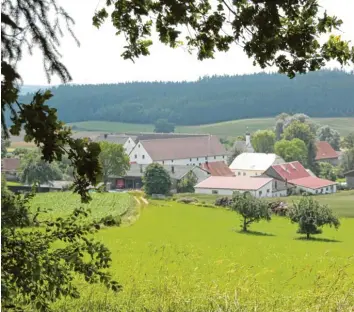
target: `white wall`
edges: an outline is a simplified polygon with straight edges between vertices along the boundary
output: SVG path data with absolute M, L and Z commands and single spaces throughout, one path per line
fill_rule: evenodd
M 227 159 L 226 155 L 223 155 L 219 156 L 214 156 L 204 157 L 206 156 L 195 158 L 177 159 L 171 160 L 155 161 L 158 163 L 168 165 L 185 165 L 198 166 L 206 162 L 210 162 L 208 163 L 219 161 L 224 161 L 226 164 Z
M 286 197 L 287 195 L 287 190 L 280 190 L 282 191 L 277 191 L 273 192 L 273 195 L 271 196 L 276 197 Z
M 166 160 L 156 161 L 155 162 L 164 165 L 191 165 L 200 166 L 198 165 L 206 162 L 206 161 L 210 162 L 223 161 L 226 163 L 227 159 L 227 155 L 222 155 L 218 156 L 214 156 L 204 157 L 206 156 L 196 158 L 176 159 L 172 160 L 170 159 Z M 136 162 L 139 164 L 149 164 L 154 162 L 153 160 L 148 154 L 141 143 L 137 143 L 131 151 L 129 155 L 131 162 Z
M 318 189 L 313 189 L 300 186 L 296 186 L 296 192 L 298 192 L 299 194 L 300 190 L 301 190 L 311 194 L 321 195 L 322 194 L 327 194 L 336 193 L 337 189 L 336 184 L 335 186 L 334 184 L 332 189 L 331 186 L 325 187 Z
M 131 162 L 135 162 L 139 164 L 149 164 L 153 162 L 153 161 L 147 152 L 144 148 L 141 143 L 138 142 L 132 150 L 129 156 Z
M 230 196 L 234 193 L 233 192 L 237 191 L 241 193 L 243 193 L 246 191 L 234 189 L 219 189 L 199 188 L 195 188 L 195 193 L 202 194 L 213 194 L 213 191 L 217 191 L 217 195 Z M 269 182 L 259 189 L 254 191 L 250 191 L 251 194 L 257 198 L 272 197 L 272 181 Z M 258 193 L 262 191 L 262 194 Z
M 129 137 L 127 141 L 125 142 L 123 146 L 127 154 L 129 155 L 135 146 L 135 144 L 134 140 Z
M 265 171 L 255 170 L 248 170 L 236 169 L 231 169 L 233 173 L 234 171 L 235 176 L 245 176 L 249 177 L 254 176 L 259 176 L 263 174 L 264 172 Z

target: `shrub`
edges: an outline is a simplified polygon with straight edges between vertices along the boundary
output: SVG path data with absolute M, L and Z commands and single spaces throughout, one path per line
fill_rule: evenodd
M 120 216 L 119 215 L 115 216 L 109 215 L 102 218 L 99 223 L 104 224 L 106 226 L 120 226 L 122 221 Z
M 177 199 L 177 202 L 182 203 L 188 204 L 192 203 L 196 203 L 199 201 L 195 198 L 189 197 L 185 197 L 183 198 Z
M 216 199 L 215 204 L 215 206 L 220 206 L 224 207 L 231 206 L 233 201 L 231 198 L 226 197 L 223 197 Z

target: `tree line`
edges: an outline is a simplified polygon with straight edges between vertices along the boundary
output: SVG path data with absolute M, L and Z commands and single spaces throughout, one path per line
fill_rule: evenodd
M 346 72 L 325 70 L 298 76 L 292 80 L 282 75 L 261 73 L 249 75 L 204 77 L 194 82 L 136 82 L 113 84 L 87 85 L 61 85 L 50 90 L 55 96 L 49 100 L 49 104 L 58 109 L 58 117 L 65 122 L 75 122 L 91 120 L 95 120 L 137 123 L 154 123 L 161 118 L 177 125 L 192 125 L 212 123 L 237 119 L 250 118 L 271 117 L 283 112 L 290 113 L 295 113 L 300 111 L 313 117 L 327 117 L 354 116 L 354 107 L 353 103 L 354 93 L 354 75 Z M 19 98 L 21 102 L 28 102 L 34 95 L 28 94 Z

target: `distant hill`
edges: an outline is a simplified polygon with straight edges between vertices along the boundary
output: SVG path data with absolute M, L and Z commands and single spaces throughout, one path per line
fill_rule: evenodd
M 292 80 L 283 75 L 275 74 L 258 74 L 238 76 L 224 76 L 206 77 L 194 82 L 140 82 L 113 84 L 91 85 L 64 85 L 53 88 L 54 97 L 50 100 L 50 104 L 58 109 L 59 117 L 66 122 L 76 122 L 94 120 L 146 124 L 151 124 L 160 118 L 165 118 L 177 125 L 199 125 L 246 118 L 252 118 L 273 117 L 281 112 L 296 113 L 302 112 L 313 117 L 354 117 L 354 75 L 340 71 L 330 71 L 326 70 L 299 76 Z M 26 100 L 27 95 L 21 99 Z
M 20 93 L 21 95 L 25 95 L 29 93 L 33 93 L 38 91 L 39 89 L 43 90 L 48 88 L 48 86 L 38 85 L 22 85 L 20 89 Z

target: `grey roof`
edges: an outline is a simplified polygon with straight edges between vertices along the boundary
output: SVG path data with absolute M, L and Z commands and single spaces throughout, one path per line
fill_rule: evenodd
M 196 137 L 208 136 L 208 134 L 197 134 L 177 133 L 156 133 L 152 132 L 154 133 L 126 133 L 126 135 L 128 135 L 132 137 L 132 138 L 135 137 L 135 142 L 141 141 L 144 140 L 153 140 L 162 139 L 177 138 Z
M 242 152 L 253 153 L 254 151 L 254 150 L 251 144 L 246 145 L 246 141 L 235 141 L 233 147 L 233 149 L 237 148 L 238 150 Z
M 107 142 L 124 145 L 126 142 L 130 137 L 124 134 L 101 134 L 97 137 L 96 137 L 94 141 L 99 142 L 105 141 Z
M 187 173 L 193 170 L 199 170 L 207 172 L 201 168 L 197 166 L 177 165 L 162 165 L 166 171 L 170 174 L 171 178 L 173 178 L 177 180 L 179 180 L 184 177 Z M 143 165 L 135 164 L 131 164 L 129 169 L 124 176 L 125 177 L 142 177 L 146 168 L 149 165 L 145 164 Z M 118 176 L 109 176 L 112 178 L 116 178 Z

